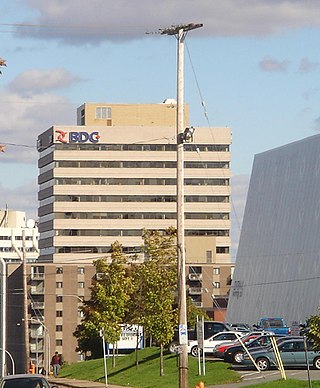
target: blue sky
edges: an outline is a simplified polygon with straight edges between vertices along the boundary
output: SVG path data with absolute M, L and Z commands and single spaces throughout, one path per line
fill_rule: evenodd
M 233 239 L 236 247 L 254 154 L 318 133 L 320 126 L 319 100 L 320 96 L 320 3 L 316 0 L 162 0 L 120 0 L 116 1 L 102 0 L 85 1 L 81 0 L 2 0 L 0 57 L 7 59 L 7 67 L 3 67 L 0 79 L 0 144 L 8 143 L 5 153 L 0 154 L 1 177 L 0 186 L 0 209 L 8 203 L 9 208 L 27 211 L 28 217 L 36 218 L 37 196 L 37 154 L 35 148 L 37 135 L 54 124 L 76 124 L 76 107 L 85 102 L 159 103 L 165 99 L 176 97 L 176 41 L 174 37 L 146 33 L 181 23 L 204 23 L 203 28 L 191 32 L 187 37 L 185 49 L 185 100 L 190 106 L 191 124 L 195 126 L 231 126 L 233 133 L 232 158 L 232 181 L 234 216 Z M 208 119 L 204 115 L 201 101 L 205 103 Z

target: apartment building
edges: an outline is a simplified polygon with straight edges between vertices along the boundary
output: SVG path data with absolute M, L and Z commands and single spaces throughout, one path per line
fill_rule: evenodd
M 36 261 L 39 255 L 38 244 L 39 232 L 36 223 L 33 219 L 26 219 L 26 213 L 22 211 L 15 211 L 7 209 L 1 210 L 0 208 L 0 256 L 6 263 L 11 262 L 21 262 L 25 259 L 29 262 Z
M 28 299 L 28 316 L 30 359 L 37 367 L 43 367 L 48 370 L 51 358 L 56 350 L 63 355 L 65 361 L 70 363 L 81 360 L 81 355 L 76 351 L 77 341 L 73 334 L 77 326 L 81 321 L 81 309 L 82 301 L 90 299 L 90 287 L 95 274 L 95 269 L 93 265 L 72 264 L 30 263 L 27 267 Z M 15 361 L 16 371 L 22 374 L 25 370 L 25 354 L 21 350 L 26 344 L 24 335 L 23 286 L 23 273 L 22 266 L 16 263 L 7 263 L 7 349 Z M 12 373 L 10 362 L 7 371 Z

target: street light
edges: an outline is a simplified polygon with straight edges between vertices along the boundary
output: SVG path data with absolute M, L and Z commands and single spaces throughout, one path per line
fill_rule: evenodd
M 9 357 L 11 361 L 12 365 L 12 375 L 16 374 L 15 373 L 15 363 L 13 358 L 10 352 L 4 349 L 0 348 L 0 350 L 5 352 Z

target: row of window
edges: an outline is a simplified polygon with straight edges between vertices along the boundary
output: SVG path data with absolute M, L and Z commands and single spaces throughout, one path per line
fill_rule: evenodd
M 76 143 L 60 144 L 55 144 L 55 149 L 60 150 L 88 150 L 115 151 L 176 151 L 177 149 L 176 144 L 90 144 L 86 143 L 82 144 Z M 188 152 L 229 152 L 229 144 L 203 144 L 199 145 L 193 144 L 184 144 L 184 150 Z
M 55 230 L 55 235 L 58 236 L 141 236 L 143 232 L 141 229 L 61 229 L 59 230 Z M 229 236 L 229 229 L 223 229 L 221 230 L 185 230 L 185 236 Z
M 128 213 L 114 212 L 101 212 L 97 213 L 81 212 L 65 212 L 63 213 L 55 213 L 55 218 L 58 219 L 176 219 L 177 216 L 175 212 L 171 213 L 151 213 L 146 212 L 140 213 L 132 212 Z M 212 220 L 229 220 L 229 213 L 220 213 L 185 213 L 185 219 Z
M 12 236 L 0 236 L 0 240 L 11 240 L 12 238 Z M 33 240 L 33 237 L 31 236 L 25 236 L 25 240 L 28 241 Z M 14 239 L 17 240 L 21 240 L 24 238 L 21 236 L 14 236 Z
M 89 160 L 91 161 L 55 161 L 55 167 L 68 168 L 149 168 L 177 168 L 177 162 L 173 161 L 95 161 Z M 191 161 L 189 162 L 184 162 L 184 167 L 192 169 L 209 169 L 218 168 L 229 169 L 229 162 L 223 162 L 219 161 L 213 162 L 197 162 Z
M 75 247 L 60 247 L 55 249 L 55 253 L 77 253 L 92 254 L 90 253 L 97 254 L 104 254 L 111 253 L 112 251 L 111 247 L 100 247 L 82 246 L 79 246 Z M 142 249 L 141 247 L 134 246 L 132 247 L 122 247 L 122 251 L 126 254 L 130 254 L 141 253 Z M 220 247 L 216 247 L 216 253 L 219 254 L 228 254 L 230 250 L 229 246 L 218 246 Z
M 21 253 L 23 249 L 22 247 L 15 247 L 17 248 L 9 247 L 0 247 L 0 252 L 16 252 L 16 250 L 19 250 Z M 26 252 L 35 252 L 36 250 L 35 248 L 31 247 L 27 247 L 25 248 Z
M 84 274 L 85 272 L 85 268 L 83 267 L 78 267 L 77 269 L 77 273 L 80 274 Z M 63 274 L 63 267 L 56 267 L 56 273 L 59 274 Z
M 58 282 L 60 281 L 56 282 L 56 288 L 60 289 L 63 288 L 63 282 Z M 85 282 L 78 282 L 78 288 L 82 288 L 81 289 L 85 288 Z
M 165 195 L 161 196 L 155 195 L 132 195 L 128 196 L 118 195 L 55 195 L 55 202 L 124 202 L 146 202 L 144 203 L 153 202 L 176 202 L 177 197 L 172 195 Z M 184 203 L 229 203 L 229 196 L 214 196 L 194 195 L 192 196 L 184 196 Z
M 135 185 L 133 186 L 142 185 L 163 185 L 165 186 L 176 185 L 176 178 L 55 178 L 55 185 Z M 219 178 L 186 178 L 184 181 L 184 185 L 189 186 L 229 186 L 229 179 Z

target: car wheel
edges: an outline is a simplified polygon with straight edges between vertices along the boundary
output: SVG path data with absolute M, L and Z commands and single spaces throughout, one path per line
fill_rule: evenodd
M 191 354 L 193 357 L 197 357 L 199 355 L 199 351 L 200 351 L 198 347 L 199 346 L 193 346 L 191 349 Z
M 313 364 L 316 369 L 320 370 L 320 357 L 316 357 L 313 362 Z
M 243 358 L 243 356 L 244 352 L 242 351 L 239 351 L 235 352 L 235 353 L 233 357 L 233 361 L 238 364 L 240 364 Z
M 175 342 L 171 342 L 168 346 L 168 348 L 169 352 L 173 354 L 173 353 L 177 353 L 177 350 L 179 345 L 178 343 L 174 341 Z
M 261 357 L 256 360 L 256 363 L 260 371 L 265 371 L 269 369 L 270 367 L 270 363 L 268 359 L 267 358 Z

